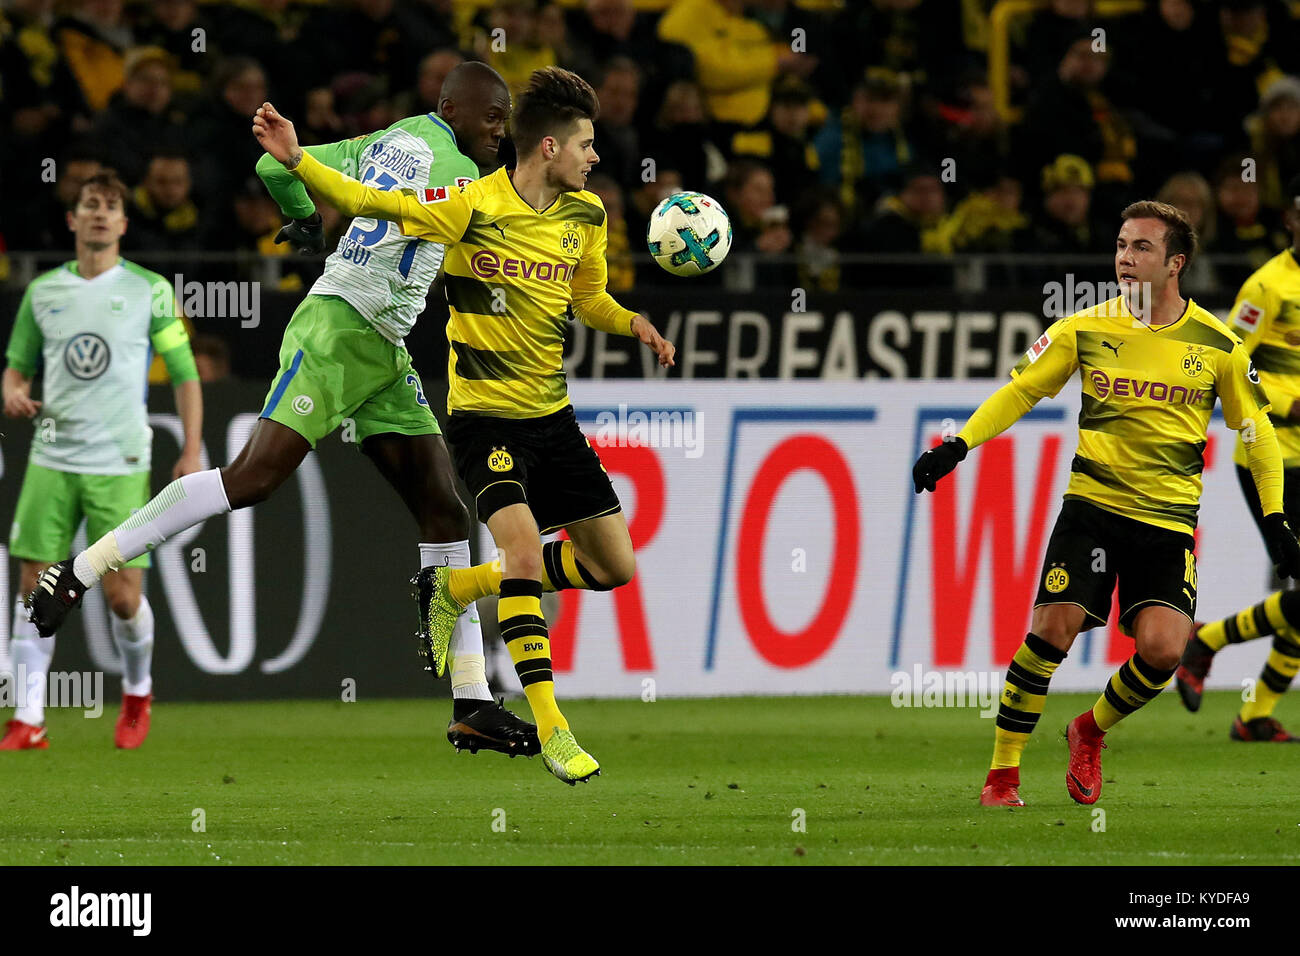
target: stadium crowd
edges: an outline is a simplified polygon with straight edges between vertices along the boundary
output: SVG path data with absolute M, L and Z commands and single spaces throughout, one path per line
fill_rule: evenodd
M 1128 16 L 1102 16 L 1095 0 L 1052 0 L 1013 26 L 1008 83 L 1015 124 L 996 105 L 988 64 L 991 0 L 676 0 L 672 2 L 500 0 L 367 0 L 219 2 L 188 0 L 10 0 L 0 20 L 0 169 L 5 187 L 0 240 L 9 250 L 65 250 L 69 244 L 62 208 L 80 180 L 105 165 L 116 169 L 133 191 L 126 251 L 244 250 L 283 256 L 272 240 L 282 218 L 252 169 L 260 151 L 249 131 L 251 113 L 268 97 L 294 118 L 306 144 L 340 140 L 436 107 L 442 79 L 463 58 L 483 58 L 518 90 L 534 68 L 557 63 L 590 78 L 602 102 L 595 144 L 603 160 L 589 184 L 610 211 L 611 288 L 628 288 L 634 279 L 626 251 L 640 241 L 649 213 L 663 196 L 682 186 L 719 195 L 733 218 L 736 251 L 770 258 L 802 286 L 830 291 L 855 283 L 846 253 L 1109 252 L 1118 211 L 1135 198 L 1158 196 L 1188 210 L 1209 251 L 1245 254 L 1257 266 L 1287 243 L 1279 219 L 1283 183 L 1300 170 L 1300 4 L 1286 0 L 1152 0 Z M 1236 282 L 1203 261 L 1188 278 L 1193 293 Z

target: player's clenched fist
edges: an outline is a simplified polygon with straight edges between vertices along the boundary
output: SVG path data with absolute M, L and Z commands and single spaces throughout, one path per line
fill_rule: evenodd
M 931 492 L 935 490 L 937 481 L 952 471 L 966 456 L 968 449 L 964 439 L 956 437 L 922 453 L 913 468 L 913 476 L 916 493 L 920 493 L 923 489 Z
M 292 122 L 281 115 L 269 102 L 265 102 L 257 111 L 253 119 L 253 132 L 261 145 L 269 154 L 289 168 L 296 166 L 302 155 Z

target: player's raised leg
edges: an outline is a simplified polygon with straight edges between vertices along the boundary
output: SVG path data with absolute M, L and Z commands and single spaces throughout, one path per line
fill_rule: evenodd
M 63 561 L 47 570 L 30 596 L 32 619 L 42 634 L 52 634 L 59 628 L 69 611 L 79 605 L 86 590 L 98 584 L 105 574 L 118 570 L 172 536 L 206 519 L 265 500 L 297 467 L 311 446 L 303 437 L 281 424 L 262 418 L 238 458 L 225 468 L 197 472 L 175 479 L 134 514 L 69 561 Z
M 361 447 L 406 504 L 419 526 L 420 569 L 469 567 L 469 515 L 456 492 L 449 454 L 440 434 L 410 435 L 390 432 L 365 437 Z M 512 755 L 533 755 L 541 751 L 536 727 L 513 714 L 492 698 L 487 679 L 481 627 L 476 605 L 471 600 L 458 616 L 448 646 L 442 649 L 443 658 L 450 661 L 454 713 L 448 727 L 448 740 L 458 749 L 488 749 Z M 423 654 L 434 655 L 426 608 L 431 600 L 432 577 L 422 572 L 415 577 L 421 621 L 419 635 Z M 441 670 L 432 660 L 429 668 Z

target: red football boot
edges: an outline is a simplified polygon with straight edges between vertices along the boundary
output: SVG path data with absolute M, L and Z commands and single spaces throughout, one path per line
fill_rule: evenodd
M 49 745 L 45 727 L 32 725 L 14 719 L 7 722 L 4 737 L 0 741 L 0 750 L 48 749 Z
M 1102 742 L 1104 734 L 1097 725 L 1090 709 L 1074 719 L 1068 726 L 1066 732 L 1069 754 L 1066 780 L 1068 793 L 1077 803 L 1092 804 L 1098 800 L 1102 786 L 1102 778 L 1100 750 L 1107 746 Z
M 148 733 L 150 725 L 152 694 L 141 696 L 123 694 L 122 708 L 115 727 L 115 745 L 121 749 L 136 749 L 143 743 Z
M 1025 806 L 1018 793 L 1019 779 L 1019 767 L 991 769 L 988 773 L 980 798 L 980 805 L 989 807 L 1008 806 Z
M 1247 742 L 1300 742 L 1300 738 L 1291 735 L 1285 730 L 1277 719 L 1272 717 L 1260 717 L 1244 723 L 1238 715 L 1230 731 L 1230 739 Z
M 1192 633 L 1175 676 L 1177 692 L 1187 711 L 1195 713 L 1200 709 L 1204 688 L 1204 683 L 1214 658 L 1214 652 L 1199 640 L 1197 635 L 1203 622 L 1196 622 L 1193 626 Z

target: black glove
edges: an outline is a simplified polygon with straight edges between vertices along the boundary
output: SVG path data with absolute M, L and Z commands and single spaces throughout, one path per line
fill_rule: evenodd
M 275 244 L 289 242 L 294 250 L 299 253 L 319 254 L 325 250 L 325 240 L 321 215 L 317 210 L 309 218 L 293 220 L 281 228 L 274 239 Z
M 913 475 L 916 494 L 924 490 L 933 492 L 939 479 L 951 472 L 967 455 L 968 449 L 963 439 L 956 437 L 922 453 L 914 466 Z
M 1268 553 L 1275 566 L 1279 578 L 1300 578 L 1300 547 L 1295 534 L 1282 513 L 1272 513 L 1264 517 L 1264 534 Z

